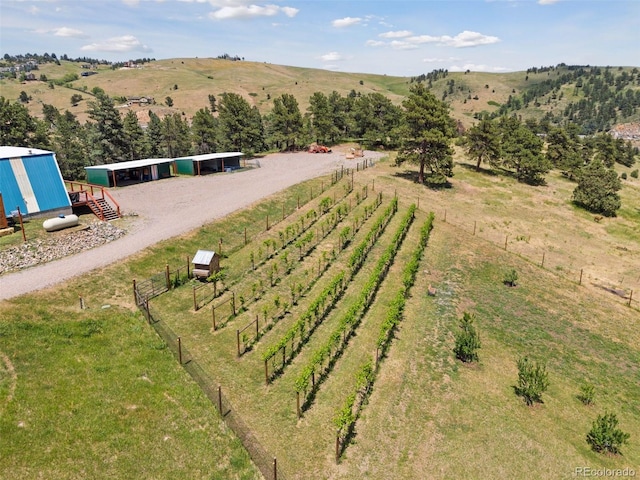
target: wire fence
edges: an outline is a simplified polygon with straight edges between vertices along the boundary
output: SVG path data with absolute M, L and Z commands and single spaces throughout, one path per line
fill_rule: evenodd
M 286 476 L 277 462 L 276 458 L 268 453 L 235 409 L 223 392 L 222 386 L 211 377 L 202 367 L 184 344 L 181 339 L 163 320 L 159 312 L 151 308 L 148 299 L 139 305 L 145 317 L 176 357 L 181 366 L 188 372 L 218 411 L 225 423 L 241 441 L 254 463 L 266 480 L 287 480 Z
M 565 255 L 554 252 L 553 247 L 543 249 L 531 243 L 531 235 L 515 235 L 508 233 L 501 232 L 494 224 L 482 225 L 476 221 L 472 223 L 459 223 L 445 210 L 442 218 L 444 222 L 480 239 L 487 241 L 504 250 L 515 254 L 536 265 L 560 276 L 579 285 L 590 283 L 599 290 L 613 294 L 614 298 L 618 299 L 629 307 L 640 311 L 640 291 L 629 288 L 607 285 L 589 268 L 578 268 L 574 266 L 568 266 L 562 261 Z M 640 281 L 640 268 L 637 276 Z

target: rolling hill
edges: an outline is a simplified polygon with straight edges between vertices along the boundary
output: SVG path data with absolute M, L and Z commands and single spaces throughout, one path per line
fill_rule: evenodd
M 23 82 L 7 78 L 0 80 L 0 94 L 8 99 L 18 99 L 22 90 L 31 98 L 28 107 L 33 115 L 42 116 L 42 104 L 51 104 L 63 111 L 67 108 L 82 121 L 86 120 L 86 102 L 92 98 L 91 90 L 97 86 L 111 96 L 122 99 L 135 96 L 153 97 L 155 105 L 127 107 L 140 111 L 152 110 L 160 115 L 179 112 L 190 118 L 199 109 L 209 106 L 208 95 L 218 96 L 225 92 L 241 94 L 264 115 L 272 109 L 273 99 L 285 93 L 294 94 L 303 113 L 308 106 L 310 96 L 315 92 L 329 94 L 335 90 L 339 95 L 381 93 L 398 105 L 408 93 L 411 84 L 419 78 L 428 82 L 434 94 L 450 105 L 452 115 L 466 126 L 471 125 L 478 114 L 515 113 L 524 118 L 574 119 L 595 118 L 606 113 L 609 128 L 616 124 L 640 121 L 640 75 L 637 67 L 581 67 L 561 65 L 545 68 L 532 68 L 527 71 L 507 73 L 461 72 L 436 71 L 414 78 L 355 73 L 346 73 L 265 63 L 206 58 L 155 60 L 135 68 L 112 69 L 109 65 L 98 65 L 95 75 L 82 76 L 82 63 L 65 61 L 43 64 L 34 72 L 37 79 L 44 74 L 49 82 L 36 80 Z M 47 83 L 76 73 L 78 79 L 53 88 Z M 601 91 L 593 88 L 594 82 L 611 92 L 609 98 L 602 98 Z M 70 99 L 73 94 L 80 94 L 84 98 L 73 107 Z M 166 106 L 166 97 L 172 97 L 173 107 Z M 611 113 L 612 106 L 619 111 Z

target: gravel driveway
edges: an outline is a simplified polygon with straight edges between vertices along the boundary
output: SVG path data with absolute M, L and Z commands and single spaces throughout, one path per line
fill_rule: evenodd
M 0 301 L 34 291 L 49 287 L 95 269 L 123 259 L 160 241 L 189 231 L 248 206 L 261 199 L 305 180 L 329 173 L 343 166 L 355 168 L 356 160 L 345 160 L 344 153 L 335 151 L 328 154 L 291 153 L 270 155 L 258 160 L 251 160 L 258 168 L 240 172 L 202 176 L 173 178 L 110 190 L 125 214 L 137 214 L 124 237 L 114 241 L 74 255 L 16 272 L 0 275 Z M 378 159 L 382 154 L 366 151 L 364 159 Z

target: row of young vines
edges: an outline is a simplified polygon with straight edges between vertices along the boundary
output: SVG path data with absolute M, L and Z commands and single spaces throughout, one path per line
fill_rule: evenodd
M 427 219 L 421 228 L 419 242 L 410 259 L 403 270 L 402 277 L 402 284 L 388 308 L 384 322 L 381 326 L 376 346 L 375 362 L 370 360 L 364 363 L 356 373 L 355 389 L 347 397 L 342 406 L 336 413 L 334 417 L 334 423 L 337 428 L 336 447 L 336 461 L 338 461 L 352 437 L 356 422 L 360 415 L 361 410 L 371 392 L 381 361 L 386 355 L 395 331 L 403 316 L 407 296 L 415 281 L 416 275 L 433 226 L 434 214 L 430 213 Z
M 339 253 L 347 246 L 349 242 L 383 202 L 381 192 L 370 205 L 365 206 L 363 217 L 355 218 L 353 228 L 345 227 L 340 231 L 338 250 L 332 249 L 328 256 L 324 250 L 318 259 L 317 275 L 309 279 L 308 270 L 304 270 L 304 277 L 299 283 L 293 277 L 289 285 L 290 300 L 284 300 L 278 294 L 269 302 L 265 302 L 257 309 L 262 315 L 262 328 L 257 327 L 254 335 L 245 335 L 241 337 L 241 345 L 240 352 L 244 353 L 257 341 L 278 322 L 289 313 L 289 307 L 297 304 L 297 300 L 308 292 L 338 257 Z M 244 332 L 248 326 L 258 322 L 258 314 L 256 314 L 255 319 L 238 331 Z M 332 230 L 324 232 L 325 238 Z
M 384 279 L 415 217 L 416 205 L 412 204 L 402 219 L 390 243 L 379 259 L 369 277 L 361 288 L 359 296 L 340 319 L 336 328 L 332 333 L 326 343 L 314 352 L 309 362 L 302 370 L 295 382 L 295 388 L 298 395 L 298 403 L 302 392 L 302 410 L 306 409 L 324 379 L 332 369 L 336 359 L 341 355 L 371 304 L 379 287 Z M 313 384 L 309 390 L 310 380 Z
M 282 351 L 282 363 L 279 368 L 275 367 L 271 374 L 266 373 L 267 383 L 276 374 L 283 370 L 287 362 L 293 359 L 302 346 L 306 343 L 317 326 L 321 323 L 340 297 L 342 293 L 364 262 L 368 253 L 391 220 L 397 211 L 398 205 L 397 197 L 394 197 L 389 205 L 372 226 L 364 240 L 357 245 L 348 260 L 349 268 L 347 272 L 342 271 L 335 276 L 329 284 L 311 304 L 301 317 L 281 338 L 276 344 L 268 348 L 263 355 L 266 370 L 268 362 L 276 357 Z M 296 337 L 299 339 L 297 347 L 293 345 Z M 286 347 L 291 343 L 288 357 Z M 329 304 L 325 301 L 330 298 Z M 339 289 L 335 288 L 339 285 Z

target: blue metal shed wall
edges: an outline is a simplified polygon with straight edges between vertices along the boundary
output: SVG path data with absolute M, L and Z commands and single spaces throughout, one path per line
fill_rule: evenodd
M 3 198 L 3 202 L 6 216 L 10 216 L 12 211 L 18 206 L 22 212 L 26 213 L 26 206 L 24 202 L 23 197 L 10 164 L 9 159 L 0 159 L 0 192 L 2 192 Z
M 55 158 L 53 154 L 48 154 L 22 158 L 25 169 L 29 177 L 30 182 L 41 211 L 47 211 L 71 206 L 70 200 Z

